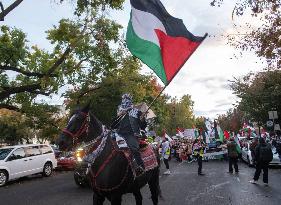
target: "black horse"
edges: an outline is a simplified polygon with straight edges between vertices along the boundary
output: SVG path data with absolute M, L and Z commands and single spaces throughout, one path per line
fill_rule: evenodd
M 142 205 L 142 196 L 140 190 L 144 185 L 148 183 L 151 193 L 151 197 L 154 205 L 158 205 L 158 197 L 160 196 L 159 175 L 159 166 L 146 172 L 142 176 L 135 178 L 132 171 L 127 157 L 116 147 L 116 143 L 111 139 L 110 133 L 104 134 L 102 123 L 92 114 L 88 107 L 86 107 L 72 115 L 71 119 L 70 119 L 66 128 L 65 128 L 57 141 L 57 143 L 62 150 L 71 150 L 78 144 L 82 142 L 90 142 L 92 139 L 97 141 L 93 143 L 94 148 L 90 151 L 92 152 L 99 146 L 101 142 L 104 142 L 104 146 L 102 150 L 98 155 L 94 162 L 90 165 L 88 175 L 90 179 L 94 194 L 93 195 L 93 205 L 102 205 L 106 197 L 110 201 L 112 205 L 121 205 L 122 195 L 126 193 L 133 193 L 136 201 L 136 205 Z M 160 165 L 159 160 L 159 156 L 158 151 L 155 152 L 158 159 L 158 165 Z

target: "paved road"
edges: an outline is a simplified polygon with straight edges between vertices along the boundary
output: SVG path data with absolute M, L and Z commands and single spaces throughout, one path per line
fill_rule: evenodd
M 249 168 L 243 163 L 239 163 L 240 171 L 239 175 L 229 175 L 227 172 L 227 162 L 213 161 L 203 163 L 203 169 L 207 175 L 203 176 L 197 176 L 197 163 L 190 164 L 184 163 L 171 162 L 171 167 L 172 175 L 168 176 L 161 175 L 160 183 L 165 198 L 158 204 L 165 205 L 187 205 L 191 204 L 214 205 L 224 205 L 228 204 L 239 205 L 249 205 L 253 204 L 258 205 L 280 205 L 281 197 L 281 169 L 270 169 L 269 176 L 270 187 L 264 187 L 260 181 L 261 185 L 253 185 L 248 182 L 252 177 L 254 172 L 254 168 Z M 0 188 L 0 204 L 11 205 L 75 205 L 87 205 L 92 204 L 92 195 L 91 190 L 78 188 L 73 182 L 72 172 L 59 172 L 48 178 L 43 178 L 39 176 L 35 176 L 15 181 L 9 184 L 5 187 Z M 148 196 L 150 196 L 148 187 L 146 185 L 142 190 L 145 205 L 153 204 Z M 131 194 L 127 194 L 123 199 L 123 204 L 127 205 L 134 204 L 134 199 Z M 107 201 L 105 204 L 108 205 Z

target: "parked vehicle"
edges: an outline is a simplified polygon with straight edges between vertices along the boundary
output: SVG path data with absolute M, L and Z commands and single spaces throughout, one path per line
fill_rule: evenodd
M 27 145 L 21 145 L 11 146 L 0 148 L 0 186 L 4 186 L 8 181 L 22 177 L 34 174 L 41 173 L 46 177 L 51 176 L 53 170 L 57 165 L 57 161 L 53 149 L 49 145 L 41 144 L 31 144 Z
M 251 153 L 250 148 L 251 141 L 249 141 L 244 143 L 244 147 L 242 149 L 242 157 L 243 161 L 245 161 L 249 166 L 253 166 L 255 165 L 253 160 L 252 157 Z M 276 150 L 273 146 L 272 150 L 273 154 L 273 160 L 268 164 L 271 166 L 272 166 L 276 165 L 281 166 L 281 162 L 279 156 L 276 152 Z
M 273 159 L 270 163 L 270 165 L 272 165 L 275 166 L 273 165 L 281 166 L 281 160 L 278 153 L 276 152 L 276 148 L 274 147 L 272 148 L 273 154 Z
M 242 154 L 242 160 L 246 162 L 249 166 L 254 166 L 254 162 L 251 154 L 250 147 L 250 142 L 248 141 L 249 142 L 245 142 L 244 141 L 243 146 L 241 150 Z
M 57 161 L 57 167 L 58 169 L 62 169 L 73 170 L 75 166 L 76 162 L 76 160 L 73 152 L 61 152 L 57 157 L 56 155 Z
M 54 152 L 56 159 L 60 157 L 59 156 L 61 155 L 61 152 L 58 147 L 54 145 L 50 145 Z
M 84 151 L 85 147 L 84 148 L 80 148 L 76 150 L 75 155 L 76 161 L 74 169 L 74 180 L 76 184 L 80 187 L 85 187 L 90 185 L 90 181 L 87 176 L 88 163 L 83 160 L 83 158 L 85 155 Z

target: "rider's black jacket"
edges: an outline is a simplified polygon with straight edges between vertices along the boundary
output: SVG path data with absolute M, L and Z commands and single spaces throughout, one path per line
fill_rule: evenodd
M 113 120 L 112 127 L 110 128 L 115 129 L 117 129 L 117 133 L 121 135 L 121 136 L 136 135 L 140 135 L 140 130 L 144 130 L 145 129 L 147 125 L 145 120 L 142 120 L 140 119 L 142 112 L 138 110 L 133 108 L 133 109 L 128 110 L 126 113 L 121 116 L 117 117 Z

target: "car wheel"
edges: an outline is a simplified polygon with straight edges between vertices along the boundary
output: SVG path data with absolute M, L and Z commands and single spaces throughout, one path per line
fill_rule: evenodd
M 49 162 L 48 162 L 44 165 L 43 172 L 43 176 L 47 177 L 51 176 L 52 172 L 53 172 L 53 168 L 51 163 Z
M 8 179 L 8 173 L 6 171 L 2 170 L 0 170 L 0 187 L 5 185 L 7 183 Z

